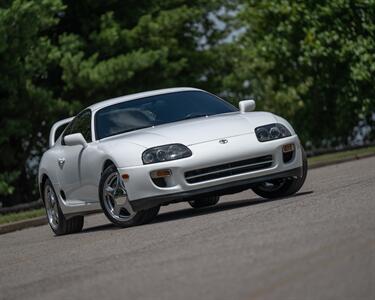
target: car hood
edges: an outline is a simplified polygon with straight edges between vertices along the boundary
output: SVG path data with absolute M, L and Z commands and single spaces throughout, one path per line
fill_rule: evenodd
M 108 138 L 102 141 L 114 141 L 119 142 L 123 140 L 127 142 L 148 148 L 160 145 L 175 143 L 180 143 L 188 146 L 191 145 L 233 136 L 253 133 L 255 128 L 259 126 L 276 122 L 275 118 L 272 113 L 262 112 L 252 112 L 243 114 L 236 112 L 181 121 L 138 130 Z

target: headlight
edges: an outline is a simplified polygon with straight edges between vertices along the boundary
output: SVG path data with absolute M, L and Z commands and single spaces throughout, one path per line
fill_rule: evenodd
M 276 124 L 271 124 L 263 126 L 257 127 L 255 131 L 257 138 L 260 142 L 264 142 L 272 140 L 274 140 L 286 137 L 291 136 L 291 134 L 289 130 L 283 125 L 278 123 L 274 123 Z
M 149 164 L 161 162 L 174 160 L 183 158 L 191 156 L 192 154 L 191 150 L 185 146 L 181 144 L 172 144 L 168 145 L 165 145 L 152 148 L 145 150 L 142 155 L 142 159 L 144 164 Z

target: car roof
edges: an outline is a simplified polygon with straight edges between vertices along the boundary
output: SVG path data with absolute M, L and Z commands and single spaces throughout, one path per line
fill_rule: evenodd
M 108 106 L 126 101 L 134 100 L 146 97 L 177 92 L 190 91 L 203 91 L 201 90 L 196 88 L 186 87 L 177 87 L 179 88 L 174 88 L 162 89 L 144 92 L 127 95 L 115 98 L 110 99 L 96 103 L 88 107 L 87 109 L 92 109 L 90 110 L 95 111 Z

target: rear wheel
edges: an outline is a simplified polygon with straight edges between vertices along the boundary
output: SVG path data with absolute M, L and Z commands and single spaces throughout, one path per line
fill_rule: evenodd
M 296 177 L 276 179 L 268 182 L 264 182 L 257 186 L 252 189 L 258 195 L 264 198 L 268 198 L 270 199 L 289 196 L 299 191 L 303 185 L 305 181 L 307 174 L 308 167 L 306 154 L 303 148 L 301 148 L 303 160 L 303 167 L 302 165 L 303 171 L 301 177 Z
M 56 193 L 49 179 L 47 179 L 44 185 L 44 200 L 45 206 L 48 222 L 51 228 L 56 235 L 61 235 L 75 233 L 79 232 L 82 230 L 84 222 L 84 216 L 77 216 L 67 219 L 65 217 L 61 210 Z
M 219 202 L 220 198 L 219 196 L 209 196 L 203 198 L 189 201 L 189 204 L 194 208 L 199 208 L 211 206 L 215 205 Z
M 125 185 L 115 166 L 111 165 L 103 172 L 100 184 L 100 200 L 102 208 L 106 216 L 111 222 L 120 227 L 126 227 L 144 224 L 149 222 L 159 213 L 160 206 L 137 212 L 134 211 L 128 197 Z

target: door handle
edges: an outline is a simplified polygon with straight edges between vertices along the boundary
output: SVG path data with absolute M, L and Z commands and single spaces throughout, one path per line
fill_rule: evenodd
M 63 167 L 63 166 L 65 162 L 65 158 L 59 158 L 58 161 L 59 166 L 62 167 Z

